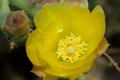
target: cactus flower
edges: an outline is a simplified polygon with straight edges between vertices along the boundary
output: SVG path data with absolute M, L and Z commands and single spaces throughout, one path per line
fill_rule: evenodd
M 36 14 L 34 20 L 36 28 L 30 35 L 26 44 L 26 47 L 27 55 L 30 60 L 33 64 L 34 65 L 33 69 L 36 67 L 38 69 L 37 73 L 39 73 L 43 72 L 43 73 L 61 77 L 66 77 L 71 79 L 69 80 L 75 80 L 77 77 L 82 75 L 87 72 L 91 67 L 95 59 L 101 55 L 101 53 L 105 51 L 105 50 L 108 46 L 108 44 L 104 37 L 105 29 L 105 19 L 104 12 L 101 6 L 97 5 L 91 13 L 88 8 L 82 5 L 83 6 L 77 5 L 71 6 L 70 4 L 64 3 L 49 3 L 44 5 L 42 9 Z

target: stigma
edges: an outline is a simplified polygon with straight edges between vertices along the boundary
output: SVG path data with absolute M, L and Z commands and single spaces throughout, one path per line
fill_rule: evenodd
M 85 54 L 88 49 L 88 47 L 87 43 L 83 40 L 82 40 L 80 36 L 75 36 L 72 32 L 71 34 L 65 37 L 65 39 L 60 39 L 57 45 L 57 49 L 56 54 L 57 52 L 57 58 L 61 60 L 61 58 L 63 62 L 64 61 L 68 62 L 73 63 L 79 60 L 81 56 Z

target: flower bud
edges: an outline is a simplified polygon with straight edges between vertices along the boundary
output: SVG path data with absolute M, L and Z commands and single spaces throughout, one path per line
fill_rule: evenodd
M 24 35 L 28 32 L 29 28 L 29 22 L 27 17 L 26 16 L 25 11 L 17 11 L 15 12 L 11 12 L 8 16 L 6 22 L 5 27 L 8 33 L 10 33 L 12 35 L 16 36 L 20 36 Z

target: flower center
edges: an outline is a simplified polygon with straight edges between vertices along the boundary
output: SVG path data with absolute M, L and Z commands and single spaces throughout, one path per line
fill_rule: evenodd
M 68 53 L 74 53 L 75 52 L 75 48 L 73 46 L 69 46 L 67 49 Z
M 64 61 L 73 63 L 77 61 L 77 59 L 78 61 L 80 57 L 88 50 L 88 45 L 84 42 L 86 41 L 84 41 L 79 37 L 81 36 L 77 36 L 77 37 L 73 34 L 71 33 L 68 37 L 67 35 L 65 39 L 60 39 L 57 46 L 58 46 L 56 53 L 57 53 L 57 57 L 58 59 L 62 59 Z

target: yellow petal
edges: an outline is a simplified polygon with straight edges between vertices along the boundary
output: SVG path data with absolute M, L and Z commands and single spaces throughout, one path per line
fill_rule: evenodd
M 50 51 L 55 51 L 56 50 L 56 46 L 59 38 L 59 36 L 57 32 L 57 28 L 55 24 L 54 26 L 54 22 L 51 26 L 50 24 L 51 28 L 46 29 L 45 33 L 42 35 L 44 40 L 44 45 L 43 46 L 45 50 L 46 54 L 47 53 Z M 39 46 L 39 45 L 38 44 L 38 46 Z
M 58 80 L 59 77 L 47 74 L 46 73 L 45 80 Z
M 87 60 L 81 61 L 76 62 L 78 63 L 72 63 L 74 64 L 60 61 L 56 58 L 56 53 L 41 53 L 41 57 L 47 62 L 50 67 L 50 68 L 45 70 L 45 72 L 52 75 L 59 76 L 63 77 L 75 74 L 76 72 L 76 74 L 80 73 L 78 74 L 83 74 L 83 73 L 88 71 L 91 67 L 92 65 L 93 60 L 94 62 L 94 58 L 96 58 L 96 54 L 91 55 L 93 56 L 89 56 L 88 55 Z
M 39 27 L 42 32 L 45 31 L 46 27 L 50 26 L 48 25 L 52 23 L 56 20 L 56 17 L 52 10 L 50 8 L 49 10 L 49 6 L 48 8 L 46 4 L 44 7 L 43 5 L 43 8 L 39 11 L 38 12 L 35 16 L 34 19 L 35 24 L 38 29 Z
M 47 28 L 51 28 L 51 26 L 50 25 L 54 23 L 56 23 L 56 27 L 58 28 L 58 33 L 60 28 L 61 29 L 63 30 L 64 28 L 66 31 L 65 27 L 68 27 L 68 23 L 70 19 L 69 12 L 70 14 L 70 6 L 68 4 L 58 3 L 50 3 L 52 4 L 47 4 L 43 6 L 43 7 L 36 15 L 34 19 L 35 24 L 37 28 L 41 30 L 43 33 L 46 29 Z M 60 25 L 57 25 L 58 24 Z
M 105 29 L 105 17 L 103 12 L 99 12 L 102 11 L 100 7 L 99 9 L 98 6 L 94 9 L 92 13 L 90 13 L 88 9 L 85 9 L 78 6 L 74 6 L 76 7 L 73 7 L 72 12 L 72 24 L 71 28 L 72 32 L 76 35 L 80 35 L 83 40 L 85 40 L 85 41 L 88 45 L 88 49 L 89 49 L 87 53 L 88 53 L 87 55 L 95 50 L 95 49 L 98 45 L 99 43 L 102 39 L 104 35 Z
M 91 67 L 93 63 L 94 59 L 96 59 L 96 54 L 92 54 L 94 55 L 87 57 L 87 60 L 83 61 L 85 62 L 79 62 L 78 66 L 80 63 L 83 65 L 81 65 L 77 68 L 72 69 L 68 68 L 68 69 L 62 67 L 63 66 L 67 67 L 65 66 L 67 65 L 63 64 L 62 64 L 60 69 L 60 66 L 55 66 L 55 61 L 54 63 L 53 61 L 54 65 L 50 64 L 51 68 L 50 69 L 46 69 L 45 72 L 52 75 L 63 77 L 70 77 L 72 75 L 76 75 L 76 77 L 77 77 L 87 72 L 88 72 L 88 71 Z M 73 64 L 69 65 L 66 66 L 72 67 L 71 66 L 77 67 Z
M 78 61 L 78 62 L 74 64 L 62 63 L 61 63 L 58 61 L 57 60 L 55 57 L 54 53 L 52 54 L 53 53 L 48 53 L 50 54 L 45 56 L 48 56 L 46 58 L 48 59 L 46 59 L 49 64 L 51 67 L 50 69 L 46 69 L 45 72 L 52 75 L 64 77 L 70 77 L 71 79 L 71 76 L 76 77 L 77 77 L 83 74 L 88 71 L 89 71 L 89 68 L 90 70 L 92 66 L 95 59 L 100 56 L 101 50 L 103 52 L 107 49 L 108 45 L 107 40 L 106 42 L 105 38 L 103 38 L 96 49 L 93 51 L 95 52 L 93 52 L 87 56 L 86 55 L 86 59 L 82 61 Z
M 42 40 L 40 36 L 40 32 L 38 30 L 34 30 L 29 37 L 26 44 L 26 49 L 27 55 L 30 60 L 34 65 L 39 66 L 44 66 L 46 63 L 39 55 L 36 44 L 40 45 L 39 46 L 38 50 L 39 48 L 42 52 L 43 48 L 42 50 L 42 46 L 41 42 L 42 44 Z
M 55 49 L 57 44 L 58 38 L 64 37 L 67 33 L 68 35 L 68 33 L 70 29 L 69 30 L 70 15 L 69 16 L 70 10 L 70 6 L 67 4 L 57 3 L 53 3 L 51 4 L 46 4 L 37 14 L 34 19 L 35 23 L 36 26 L 43 35 L 42 35 L 44 39 L 44 43 L 45 41 L 44 46 L 46 51 L 51 51 Z
M 98 15 L 99 14 L 104 15 L 104 12 L 101 6 L 99 5 L 97 5 L 92 12 L 93 14 L 97 14 Z

